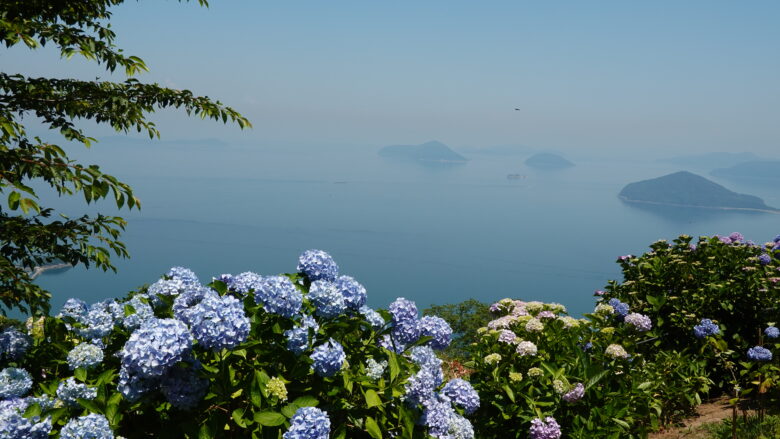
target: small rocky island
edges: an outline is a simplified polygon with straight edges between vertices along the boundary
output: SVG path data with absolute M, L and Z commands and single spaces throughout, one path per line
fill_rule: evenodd
M 526 165 L 533 168 L 548 170 L 569 168 L 575 166 L 573 163 L 557 154 L 551 153 L 536 153 L 525 161 Z
M 629 184 L 623 188 L 619 195 L 622 200 L 629 202 L 645 203 L 686 207 L 760 211 L 780 213 L 777 209 L 767 206 L 761 198 L 755 196 L 736 193 L 718 184 L 698 175 L 685 171 L 681 171 L 653 179 L 645 180 Z
M 434 163 L 466 163 L 468 159 L 454 151 L 446 145 L 437 141 L 431 141 L 418 145 L 394 145 L 381 148 L 378 153 L 380 156 L 394 159 L 414 161 Z

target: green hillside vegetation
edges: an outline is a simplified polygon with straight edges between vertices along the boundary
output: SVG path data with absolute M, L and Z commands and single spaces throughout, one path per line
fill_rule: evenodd
M 698 175 L 685 171 L 681 171 L 654 179 L 645 180 L 629 184 L 622 189 L 619 196 L 623 200 L 631 202 L 641 202 L 696 207 L 765 210 L 777 210 L 767 206 L 761 198 L 755 196 L 736 193 L 718 184 Z

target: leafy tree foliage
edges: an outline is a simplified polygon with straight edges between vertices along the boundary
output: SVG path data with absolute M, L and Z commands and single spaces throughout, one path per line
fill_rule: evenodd
M 187 114 L 250 127 L 249 121 L 233 109 L 207 97 L 200 97 L 187 90 L 177 90 L 140 82 L 131 76 L 149 70 L 141 58 L 127 55 L 114 44 L 115 35 L 110 26 L 111 8 L 124 0 L 4 0 L 0 5 L 0 41 L 8 48 L 21 44 L 32 49 L 54 44 L 65 59 L 77 54 L 100 65 L 110 72 L 123 69 L 128 78 L 124 82 L 88 81 L 74 79 L 36 78 L 4 71 L 0 72 L 0 195 L 0 281 L 0 299 L 5 307 L 32 313 L 48 312 L 49 293 L 32 282 L 31 273 L 37 267 L 57 261 L 115 270 L 110 256 L 128 257 L 127 248 L 118 238 L 127 223 L 121 217 L 101 215 L 68 218 L 41 204 L 32 182 L 44 182 L 59 195 L 82 195 L 87 203 L 109 198 L 120 208 L 139 208 L 140 204 L 130 186 L 105 173 L 96 165 L 85 165 L 71 160 L 61 146 L 39 137 L 31 137 L 23 122 L 32 119 L 61 134 L 65 140 L 80 143 L 87 147 L 97 141 L 76 125 L 78 120 L 87 120 L 109 125 L 120 132 L 138 131 L 159 138 L 159 132 L 147 115 L 158 109 L 171 107 L 184 110 Z M 200 5 L 207 6 L 206 0 L 199 0 Z
M 433 315 L 441 317 L 448 322 L 453 331 L 453 340 L 449 347 L 445 349 L 444 354 L 452 358 L 468 358 L 468 347 L 478 340 L 477 330 L 481 327 L 485 326 L 493 317 L 489 309 L 489 305 L 472 298 L 455 304 L 433 305 L 423 311 L 423 315 Z

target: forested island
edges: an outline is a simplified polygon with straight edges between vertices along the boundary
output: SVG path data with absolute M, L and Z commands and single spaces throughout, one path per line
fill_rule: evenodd
M 618 196 L 624 201 L 690 207 L 780 212 L 776 209 L 767 206 L 761 198 L 750 195 L 736 193 L 716 183 L 698 175 L 685 171 L 681 171 L 653 179 L 645 180 L 629 184 L 622 189 Z
M 573 167 L 575 164 L 557 154 L 551 153 L 538 153 L 529 158 L 524 162 L 527 166 L 539 169 L 563 169 Z
M 431 141 L 417 145 L 393 145 L 384 147 L 379 150 L 378 154 L 383 157 L 404 160 L 441 163 L 466 163 L 468 159 L 454 151 L 446 145 L 437 141 Z
M 780 161 L 752 161 L 740 163 L 731 166 L 713 170 L 710 174 L 719 177 L 757 181 L 775 182 L 780 181 Z

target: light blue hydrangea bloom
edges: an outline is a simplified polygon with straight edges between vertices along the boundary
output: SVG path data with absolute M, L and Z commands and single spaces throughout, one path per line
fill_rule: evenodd
M 175 364 L 182 360 L 192 349 L 193 339 L 186 326 L 182 321 L 174 319 L 152 319 L 143 324 L 140 328 L 133 332 L 119 354 L 122 366 L 131 375 L 137 375 L 141 377 L 159 377 L 163 375 Z
M 29 373 L 24 369 L 9 367 L 0 371 L 0 399 L 6 399 L 20 397 L 27 393 L 32 386 L 33 382 Z
M 21 332 L 14 328 L 10 327 L 4 330 L 0 335 L 0 359 L 4 359 L 14 361 L 21 359 L 30 347 L 32 340 L 30 336 Z
M 716 335 L 720 333 L 719 325 L 717 325 L 709 319 L 702 319 L 699 325 L 694 326 L 693 330 L 695 337 L 700 338 L 704 338 L 711 335 Z
M 359 310 L 369 324 L 375 329 L 379 329 L 383 327 L 386 323 L 383 317 L 376 311 L 364 305 Z
M 314 348 L 313 352 L 310 357 L 313 361 L 312 367 L 317 375 L 324 377 L 329 377 L 334 375 L 340 371 L 346 359 L 345 353 L 341 344 L 331 338 L 330 340 Z
M 450 420 L 449 433 L 449 439 L 474 439 L 475 436 L 472 424 L 465 418 L 456 413 L 451 416 Z
M 322 280 L 335 281 L 339 271 L 339 267 L 333 259 L 327 252 L 320 250 L 307 250 L 300 255 L 297 271 L 306 275 L 310 281 Z
M 242 294 L 246 294 L 259 288 L 260 284 L 262 283 L 263 277 L 257 273 L 251 272 L 244 272 L 231 277 L 228 286 L 231 290 Z
M 770 262 L 771 264 L 771 257 L 770 255 L 766 253 L 762 253 L 758 258 L 759 262 L 763 265 L 768 265 Z
M 246 341 L 250 330 L 250 319 L 245 315 L 243 303 L 233 296 L 220 296 L 216 294 L 209 294 L 192 309 L 188 316 L 190 323 L 190 330 L 200 346 L 213 351 L 219 351 L 223 349 L 231 349 Z
M 394 352 L 399 354 L 405 351 L 407 345 L 395 339 L 389 334 L 384 334 L 378 341 L 378 345 L 386 349 Z
M 652 327 L 652 323 L 651 319 L 647 316 L 639 313 L 631 313 L 625 316 L 624 322 L 633 326 L 636 330 L 640 332 L 644 332 L 649 331 Z
M 173 267 L 166 273 L 166 277 L 182 281 L 186 285 L 191 286 L 200 284 L 199 280 L 196 275 L 193 271 L 187 268 L 183 267 Z
M 255 299 L 256 303 L 261 304 L 267 312 L 280 315 L 284 317 L 291 318 L 300 312 L 302 304 L 303 296 L 290 279 L 285 276 L 270 276 L 262 279 L 255 288 Z
M 447 321 L 437 316 L 424 316 L 419 321 L 418 326 L 421 336 L 429 336 L 433 338 L 428 342 L 432 348 L 439 350 L 446 348 L 451 342 L 452 330 Z
M 146 296 L 136 295 L 128 301 L 124 303 L 118 304 L 122 309 L 122 315 L 120 320 L 125 328 L 131 330 L 138 328 L 146 321 L 155 317 L 152 307 L 147 303 L 144 300 Z M 128 306 L 133 310 L 124 310 Z M 126 311 L 130 311 L 129 315 Z
M 771 361 L 773 356 L 771 351 L 763 347 L 759 346 L 756 346 L 749 349 L 747 353 L 747 357 L 751 360 L 755 361 L 766 362 Z
M 180 279 L 175 278 L 173 279 L 161 279 L 152 284 L 148 287 L 147 294 L 153 297 L 159 295 L 173 297 L 177 296 L 183 292 L 188 286 Z
M 308 297 L 309 301 L 314 305 L 316 309 L 315 313 L 319 316 L 327 318 L 335 318 L 347 312 L 347 305 L 344 298 L 336 284 L 332 282 L 324 280 L 317 280 L 312 282 L 309 290 Z
M 449 433 L 452 418 L 455 414 L 450 401 L 445 395 L 434 395 L 422 401 L 423 409 L 422 422 L 428 429 L 428 434 L 436 438 L 445 438 L 449 439 Z
M 82 367 L 85 368 L 90 368 L 102 362 L 104 358 L 104 354 L 101 348 L 91 343 L 81 343 L 75 347 L 68 353 L 67 358 L 68 363 L 71 370 Z
M 290 428 L 282 435 L 283 439 L 329 439 L 331 423 L 327 413 L 315 407 L 301 407 L 295 413 L 290 421 Z
M 193 314 L 197 312 L 196 309 L 197 305 L 203 301 L 206 297 L 210 297 L 214 298 L 218 297 L 218 293 L 210 288 L 200 286 L 185 290 L 182 294 L 175 298 L 172 306 L 172 310 L 175 318 L 189 325 L 193 324 Z
M 109 307 L 109 302 L 98 302 L 90 306 L 86 314 L 82 315 L 78 320 L 82 327 L 75 329 L 79 336 L 88 339 L 97 339 L 102 338 L 110 334 L 114 327 L 115 323 L 114 317 Z
M 383 375 L 389 363 L 385 360 L 378 362 L 369 356 L 366 363 L 366 376 L 372 380 L 376 381 L 380 379 Z
M 337 278 L 335 282 L 336 285 L 343 296 L 346 303 L 347 307 L 353 310 L 358 310 L 365 305 L 367 298 L 367 293 L 365 287 L 358 282 L 353 277 L 342 275 Z
M 114 439 L 114 435 L 112 430 L 106 417 L 102 415 L 94 413 L 72 419 L 62 428 L 60 435 L 60 439 Z
M 319 328 L 319 326 L 314 318 L 310 316 L 304 316 L 301 321 L 301 325 L 293 328 L 284 332 L 284 334 L 287 339 L 287 349 L 297 355 L 299 355 L 305 351 L 309 345 L 309 328 L 316 332 Z M 315 339 L 310 342 L 314 343 Z
M 65 303 L 56 317 L 63 318 L 67 317 L 72 318 L 75 320 L 79 320 L 81 316 L 85 315 L 88 309 L 88 305 L 83 300 L 75 298 L 69 298 Z
M 540 418 L 536 418 L 531 421 L 531 426 L 529 430 L 529 439 L 560 439 L 562 434 L 560 426 L 553 417 L 546 417 L 543 422 Z
M 766 328 L 764 332 L 767 337 L 771 339 L 775 339 L 779 337 L 780 337 L 780 329 L 774 326 L 770 326 Z
M 479 395 L 469 382 L 459 378 L 451 379 L 443 388 L 441 392 L 445 395 L 452 401 L 452 403 L 463 408 L 466 414 L 471 414 L 479 408 L 480 404 Z
M 74 377 L 70 377 L 65 380 L 61 381 L 56 391 L 57 397 L 67 405 L 73 407 L 78 407 L 79 405 L 77 399 L 93 400 L 97 395 L 97 389 L 91 388 L 84 384 L 76 381 Z
M 429 400 L 435 396 L 435 390 L 437 386 L 441 384 L 440 376 L 435 370 L 428 368 L 421 368 L 418 372 L 411 376 L 406 382 L 402 399 L 410 406 L 415 406 Z
M 48 439 L 52 426 L 50 418 L 41 421 L 39 416 L 35 416 L 30 418 L 25 418 L 23 415 L 28 406 L 35 402 L 30 398 L 14 398 L 0 401 L 0 439 Z
M 395 326 L 405 322 L 414 321 L 416 322 L 418 318 L 418 311 L 415 303 L 402 297 L 399 297 L 389 305 L 388 309 L 392 317 L 392 321 Z
M 628 314 L 630 309 L 628 304 L 621 302 L 618 298 L 613 298 L 609 300 L 608 304 L 613 307 L 614 313 L 619 320 L 621 320 Z
M 563 395 L 562 398 L 565 402 L 572 403 L 578 401 L 584 397 L 585 389 L 583 383 L 577 383 L 571 390 Z

